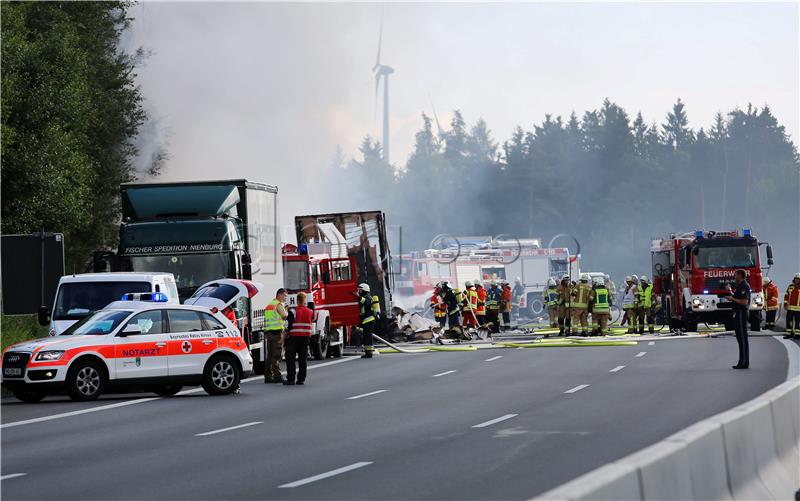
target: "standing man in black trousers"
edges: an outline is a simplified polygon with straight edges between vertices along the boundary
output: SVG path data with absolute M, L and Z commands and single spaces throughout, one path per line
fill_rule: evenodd
M 745 369 L 749 368 L 749 352 L 748 333 L 747 329 L 748 325 L 748 310 L 750 302 L 751 290 L 749 285 L 746 280 L 746 272 L 742 269 L 737 269 L 734 276 L 736 286 L 734 290 L 728 283 L 727 288 L 729 295 L 724 297 L 733 303 L 734 325 L 735 333 L 739 348 L 739 363 L 731 368 L 735 369 Z

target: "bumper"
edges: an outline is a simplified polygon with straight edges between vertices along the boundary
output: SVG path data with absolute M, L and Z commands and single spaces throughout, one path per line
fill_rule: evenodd
M 733 312 L 733 303 L 723 299 L 714 294 L 697 294 L 689 296 L 689 304 L 693 312 L 698 313 Z M 761 311 L 763 308 L 763 293 L 753 293 L 751 296 L 751 304 L 749 308 L 750 311 Z
M 8 377 L 4 375 L 2 379 L 2 385 L 8 385 L 29 384 L 32 386 L 44 385 L 49 383 L 54 384 L 59 383 L 63 385 L 66 378 L 67 367 L 63 365 L 57 366 L 49 366 L 38 364 L 38 365 L 26 367 L 24 371 L 24 377 Z

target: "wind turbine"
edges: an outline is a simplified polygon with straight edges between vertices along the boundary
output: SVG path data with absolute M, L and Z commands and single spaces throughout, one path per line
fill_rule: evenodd
M 375 101 L 377 106 L 378 92 L 381 78 L 383 78 L 384 87 L 383 94 L 384 101 L 383 104 L 383 130 L 382 153 L 383 159 L 386 163 L 390 163 L 389 128 L 389 75 L 393 73 L 394 69 L 390 66 L 381 64 L 380 60 L 382 40 L 382 21 L 381 23 L 377 55 L 376 62 L 372 69 L 375 75 Z

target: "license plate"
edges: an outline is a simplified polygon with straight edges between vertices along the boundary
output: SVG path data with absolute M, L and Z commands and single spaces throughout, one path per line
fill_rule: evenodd
M 21 376 L 22 374 L 22 369 L 20 368 L 5 368 L 3 374 L 6 376 Z

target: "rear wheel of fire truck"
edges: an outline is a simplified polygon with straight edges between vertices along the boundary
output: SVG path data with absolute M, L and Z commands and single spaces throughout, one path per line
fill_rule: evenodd
M 217 355 L 210 359 L 207 363 L 203 373 L 202 386 L 205 391 L 211 395 L 220 395 L 232 393 L 238 388 L 240 380 L 240 373 L 237 365 L 232 356 L 226 355 Z
M 698 326 L 698 322 L 699 324 L 698 318 L 690 314 L 685 318 L 683 322 L 683 326 L 684 332 L 697 332 Z
M 527 300 L 528 308 L 528 312 L 531 316 L 531 318 L 535 318 L 540 315 L 541 315 L 544 309 L 544 305 L 540 297 L 532 295 L 528 295 Z
M 329 356 L 336 358 L 341 358 L 343 354 L 344 338 L 344 334 L 339 329 L 335 329 L 334 332 L 339 343 L 334 346 L 330 346 L 328 352 Z
M 324 330 L 320 335 L 312 337 L 310 346 L 312 355 L 315 360 L 322 360 L 326 358 L 328 350 L 328 346 L 330 341 L 330 325 L 329 320 L 326 319 Z
M 156 387 L 151 390 L 160 397 L 166 397 L 175 395 L 181 391 L 183 387 L 176 385 L 166 385 L 164 386 Z
M 102 393 L 105 385 L 106 379 L 105 371 L 99 362 L 89 359 L 84 360 L 78 360 L 70 369 L 66 377 L 67 391 L 68 396 L 73 400 L 78 401 L 88 401 L 97 399 Z
M 14 397 L 23 402 L 30 403 L 35 403 L 40 401 L 46 396 L 46 392 L 38 391 L 27 388 L 19 387 L 21 388 L 15 388 L 11 390 Z

